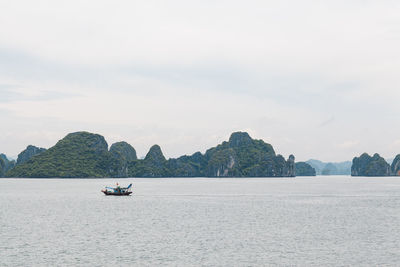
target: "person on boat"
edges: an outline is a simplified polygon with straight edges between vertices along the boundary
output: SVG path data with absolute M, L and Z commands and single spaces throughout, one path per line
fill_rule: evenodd
M 116 184 L 117 188 L 116 186 L 116 190 L 119 194 L 121 192 L 121 188 L 118 183 L 118 181 Z

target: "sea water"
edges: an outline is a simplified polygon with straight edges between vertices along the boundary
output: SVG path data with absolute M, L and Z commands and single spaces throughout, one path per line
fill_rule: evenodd
M 220 178 L 106 179 L 0 179 L 0 266 L 233 266 L 267 266 L 271 265 L 296 266 L 400 266 L 400 178 L 354 178 L 343 176 L 282 178 Z M 99 191 L 105 186 L 114 185 L 117 181 L 123 186 L 133 182 L 133 195 L 128 197 L 106 196 Z

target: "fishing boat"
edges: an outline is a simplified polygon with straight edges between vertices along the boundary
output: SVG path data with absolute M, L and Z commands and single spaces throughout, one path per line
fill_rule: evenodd
M 100 191 L 107 195 L 124 196 L 130 196 L 128 195 L 132 194 L 131 187 L 132 189 L 132 184 L 130 184 L 126 187 L 120 187 L 117 182 L 117 186 L 115 188 L 111 187 L 104 187 L 106 188 Z

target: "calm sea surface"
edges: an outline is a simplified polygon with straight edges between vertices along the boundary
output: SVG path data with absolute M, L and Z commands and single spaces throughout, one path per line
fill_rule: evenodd
M 266 266 L 272 265 L 309 266 L 400 266 L 400 178 L 354 178 L 338 176 L 334 177 L 311 177 L 288 179 L 255 178 L 215 179 L 206 178 L 124 179 L 0 179 L 0 266 L 130 266 Z M 117 180 L 123 185 L 134 184 L 132 197 L 104 196 L 100 191 L 105 185 L 113 185 Z

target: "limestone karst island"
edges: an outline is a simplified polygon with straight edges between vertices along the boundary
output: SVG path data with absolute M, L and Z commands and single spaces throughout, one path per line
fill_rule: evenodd
M 87 132 L 76 132 L 69 134 L 52 147 L 48 149 L 40 148 L 30 145 L 19 154 L 16 161 L 9 160 L 3 153 L 0 157 L 0 177 L 54 178 L 127 177 L 279 177 L 316 176 L 316 168 L 319 174 L 330 175 L 325 172 L 335 170 L 332 174 L 341 174 L 332 163 L 326 164 L 322 171 L 317 168 L 322 162 L 314 160 L 295 163 L 295 157 L 291 154 L 287 159 L 276 153 L 272 146 L 262 140 L 252 139 L 247 132 L 236 132 L 231 134 L 229 140 L 207 150 L 204 154 L 197 152 L 190 156 L 185 155 L 178 158 L 166 159 L 159 145 L 152 146 L 144 159 L 138 159 L 134 148 L 126 142 L 113 143 L 109 149 L 104 136 Z M 358 157 L 354 158 L 351 167 L 351 176 L 400 176 L 400 155 L 396 156 L 391 166 L 377 154 L 372 157 L 365 153 Z
M 207 150 L 204 154 L 197 152 L 190 156 L 183 156 L 166 160 L 159 145 L 152 146 L 144 159 L 138 159 L 134 148 L 126 142 L 113 143 L 108 150 L 108 145 L 103 136 L 86 132 L 75 132 L 68 135 L 48 150 L 29 145 L 27 149 L 20 153 L 16 162 L 10 161 L 3 154 L 1 161 L 1 175 L 8 177 L 33 177 L 44 178 L 59 177 L 63 178 L 94 177 L 292 177 L 296 176 L 296 166 L 299 170 L 298 175 L 315 175 L 315 171 L 306 163 L 295 163 L 295 158 L 292 154 L 286 159 L 282 156 L 276 154 L 272 146 L 261 140 L 252 139 L 246 132 L 236 132 L 231 135 L 229 140 Z

